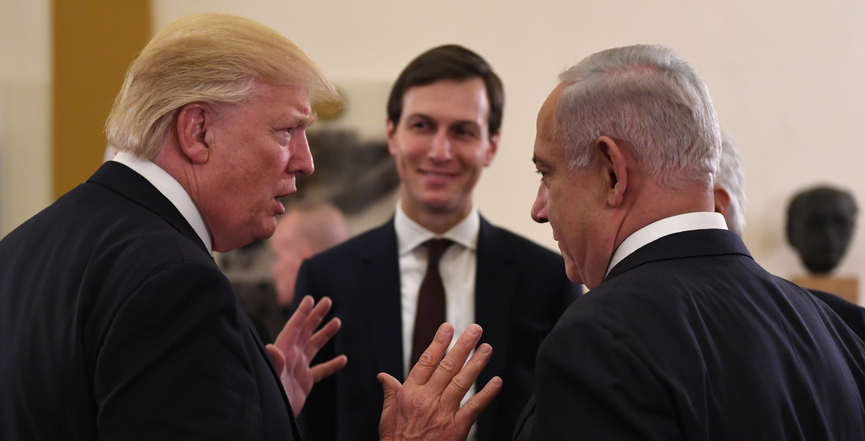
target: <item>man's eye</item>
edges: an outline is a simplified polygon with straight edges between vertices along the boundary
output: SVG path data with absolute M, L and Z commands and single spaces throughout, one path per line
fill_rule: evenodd
M 464 137 L 472 137 L 472 138 L 476 137 L 476 136 L 475 132 L 469 129 L 460 127 L 455 129 L 454 132 L 457 136 Z
M 545 171 L 537 170 L 536 173 L 541 176 L 540 180 L 544 185 L 548 185 L 548 181 L 549 173 Z

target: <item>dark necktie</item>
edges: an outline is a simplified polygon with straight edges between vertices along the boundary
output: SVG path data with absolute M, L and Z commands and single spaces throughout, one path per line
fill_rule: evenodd
M 446 306 L 444 289 L 442 280 L 439 270 L 439 262 L 445 251 L 453 242 L 447 239 L 431 239 L 425 243 L 428 253 L 428 264 L 425 276 L 420 287 L 412 343 L 412 352 L 409 367 L 411 369 L 432 341 L 438 328 L 446 319 Z

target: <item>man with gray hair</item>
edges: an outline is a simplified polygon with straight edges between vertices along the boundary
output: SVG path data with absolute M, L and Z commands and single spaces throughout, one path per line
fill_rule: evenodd
M 744 235 L 745 225 L 745 212 L 744 169 L 737 145 L 728 131 L 722 128 L 721 133 L 722 146 L 719 165 L 715 178 L 715 184 L 713 189 L 715 204 L 715 211 L 724 216 L 728 229 L 740 237 Z
M 585 283 L 591 291 L 567 310 L 541 346 L 537 360 L 535 396 L 518 423 L 517 438 L 539 440 L 588 439 L 702 439 L 725 440 L 762 439 L 809 440 L 865 439 L 865 356 L 862 343 L 827 306 L 796 285 L 768 273 L 754 262 L 741 240 L 727 229 L 723 217 L 713 211 L 713 185 L 722 143 L 718 123 L 708 91 L 691 67 L 665 47 L 639 45 L 608 50 L 590 56 L 565 72 L 539 112 L 534 161 L 542 179 L 531 214 L 536 221 L 550 223 L 572 281 Z
M 736 144 L 732 137 L 727 131 L 722 129 L 722 151 L 721 162 L 715 181 L 714 195 L 715 199 L 715 211 L 723 215 L 729 230 L 743 238 L 745 223 L 744 218 L 745 204 L 744 181 L 744 167 Z M 808 289 L 813 295 L 828 305 L 847 325 L 858 336 L 865 341 L 865 309 L 858 306 L 834 294 L 812 289 Z
M 313 122 L 312 102 L 339 101 L 332 85 L 295 44 L 273 30 L 250 20 L 219 14 L 198 14 L 175 20 L 152 39 L 131 66 L 107 124 L 108 142 L 121 151 L 85 182 L 9 234 L 0 245 L 0 439 L 101 440 L 171 439 L 300 440 L 294 420 L 314 383 L 346 365 L 342 355 L 310 368 L 309 361 L 340 327 L 336 319 L 313 332 L 328 311 L 330 300 L 305 298 L 273 345 L 262 345 L 227 281 L 212 259 L 211 251 L 228 251 L 273 234 L 277 215 L 284 211 L 279 198 L 295 192 L 295 176 L 314 172 L 304 129 Z M 487 344 L 465 363 L 482 332 L 476 324 L 442 360 L 453 330 L 445 325 L 406 384 L 391 395 L 397 399 L 417 389 L 449 390 L 434 416 L 453 423 L 423 430 L 441 440 L 440 433 L 463 434 L 500 389 L 501 381 L 493 382 L 460 409 L 460 399 L 491 355 Z M 391 400 L 382 420 L 388 439 L 404 439 L 405 430 L 396 423 L 408 421 L 400 400 Z M 439 370 L 437 361 L 457 369 Z

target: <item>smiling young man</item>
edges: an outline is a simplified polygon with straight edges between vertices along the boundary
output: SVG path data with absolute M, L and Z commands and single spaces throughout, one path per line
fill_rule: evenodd
M 479 215 L 472 194 L 483 170 L 491 164 L 498 149 L 504 97 L 500 79 L 480 56 L 462 47 L 450 44 L 429 50 L 411 62 L 395 82 L 388 103 L 387 140 L 402 180 L 394 220 L 304 262 L 298 275 L 296 293 L 334 299 L 333 314 L 342 320 L 343 331 L 323 351 L 322 358 L 345 353 L 351 361 L 337 377 L 317 385 L 300 417 L 302 427 L 316 440 L 377 440 L 378 414 L 383 398 L 376 375 L 383 371 L 402 381 L 413 363 L 413 349 L 427 346 L 436 327 L 445 321 L 453 323 L 457 334 L 474 322 L 484 327 L 484 340 L 495 348 L 492 359 L 475 384 L 478 391 L 496 374 L 505 382 L 501 393 L 477 422 L 476 438 L 483 441 L 509 438 L 520 411 L 530 395 L 534 382 L 534 360 L 538 347 L 567 305 L 577 296 L 580 288 L 566 279 L 562 257 L 512 233 L 496 227 Z M 429 261 L 427 240 L 447 238 L 437 266 Z M 438 290 L 427 289 L 437 284 Z

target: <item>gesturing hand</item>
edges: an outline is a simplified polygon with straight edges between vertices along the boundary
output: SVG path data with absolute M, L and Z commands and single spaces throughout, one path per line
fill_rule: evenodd
M 315 307 L 311 296 L 305 296 L 276 339 L 275 344 L 268 344 L 266 348 L 279 375 L 295 415 L 299 414 L 314 384 L 342 369 L 348 360 L 343 354 L 326 362 L 310 367 L 310 362 L 317 353 L 336 333 L 340 327 L 339 318 L 334 318 L 318 331 L 313 333 L 330 309 L 331 301 L 326 297 L 322 298 Z
M 453 337 L 453 327 L 446 322 L 438 330 L 432 343 L 412 369 L 404 384 L 400 385 L 399 381 L 385 373 L 379 373 L 378 378 L 384 389 L 384 401 L 379 431 L 381 441 L 414 440 L 461 441 L 466 439 L 470 427 L 501 389 L 503 383 L 499 377 L 492 378 L 483 389 L 460 407 L 461 401 L 493 354 L 491 346 L 485 343 L 480 346 L 466 365 L 466 359 L 480 339 L 483 329 L 474 323 L 461 335 L 453 349 L 442 359 Z

